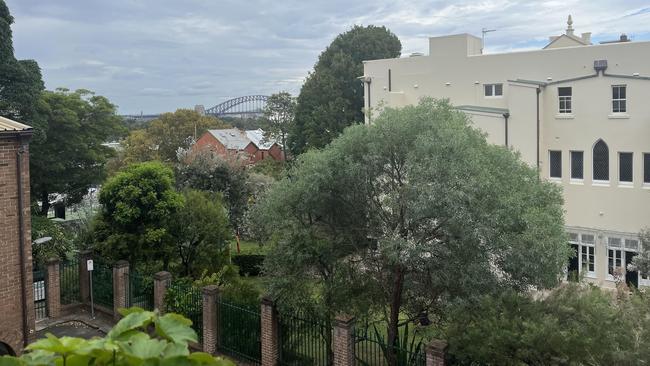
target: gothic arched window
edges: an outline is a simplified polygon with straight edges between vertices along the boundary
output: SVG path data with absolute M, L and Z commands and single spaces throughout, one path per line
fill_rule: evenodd
M 601 139 L 597 141 L 593 148 L 593 180 L 608 181 L 609 179 L 609 152 L 607 144 Z

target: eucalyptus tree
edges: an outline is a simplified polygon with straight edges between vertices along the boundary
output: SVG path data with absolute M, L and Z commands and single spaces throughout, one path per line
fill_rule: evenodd
M 303 154 L 284 180 L 278 183 L 257 205 L 254 216 L 264 236 L 274 243 L 265 263 L 265 270 L 270 279 L 270 291 L 279 301 L 310 308 L 331 319 L 335 312 L 378 313 L 386 326 L 388 344 L 396 345 L 400 325 L 441 309 L 445 302 L 455 299 L 467 299 L 505 289 L 524 291 L 535 287 L 542 288 L 556 285 L 569 255 L 563 228 L 561 192 L 557 186 L 540 180 L 536 171 L 520 160 L 517 154 L 505 148 L 489 144 L 482 133 L 472 127 L 467 117 L 446 102 L 423 99 L 418 105 L 397 109 L 386 109 L 371 126 L 352 126 L 325 148 Z M 390 346 L 386 356 L 391 366 L 397 363 L 396 350 Z
M 287 137 L 294 123 L 296 103 L 295 99 L 287 92 L 281 92 L 269 96 L 264 109 L 264 116 L 266 123 L 266 138 L 271 138 L 275 140 L 280 141 L 283 153 L 286 158 L 287 146 Z

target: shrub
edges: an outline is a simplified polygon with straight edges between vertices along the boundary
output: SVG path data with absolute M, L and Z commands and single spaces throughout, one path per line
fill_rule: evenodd
M 239 274 L 242 276 L 258 276 L 260 275 L 265 257 L 264 255 L 250 254 L 243 255 L 239 255 L 232 258 L 234 264 L 239 267 Z

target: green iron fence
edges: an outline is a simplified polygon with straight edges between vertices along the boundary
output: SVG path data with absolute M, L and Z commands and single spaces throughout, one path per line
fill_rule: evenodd
M 321 320 L 309 317 L 304 314 L 296 313 L 298 314 L 282 314 L 279 316 L 280 356 L 280 364 L 290 366 L 303 366 L 307 365 L 322 366 L 330 365 L 333 357 L 331 346 L 332 329 Z
M 202 311 L 203 307 L 202 290 L 189 284 L 182 282 L 172 282 L 167 289 L 165 300 L 166 311 L 181 314 L 192 321 L 192 327 L 197 333 L 200 344 L 202 341 L 202 324 L 203 316 Z
M 375 327 L 361 327 L 355 328 L 354 335 L 356 365 L 361 366 L 389 366 L 389 350 L 394 350 L 398 366 L 426 366 L 426 356 L 424 347 L 420 340 L 417 339 L 408 333 L 408 329 L 402 332 L 401 339 L 398 341 L 399 345 L 388 347 L 384 338 Z
M 81 301 L 80 295 L 79 272 L 79 264 L 78 260 L 74 259 L 72 260 L 60 261 L 59 267 L 60 297 L 62 305 L 77 303 Z
M 47 318 L 46 283 L 47 272 L 45 268 L 37 268 L 35 267 L 33 271 L 33 294 L 34 298 L 35 320 L 41 320 Z
M 257 364 L 261 363 L 261 318 L 259 306 L 236 305 L 218 299 L 217 304 L 217 310 L 219 329 L 218 328 L 220 342 L 217 346 L 220 351 L 231 356 L 238 357 L 250 362 Z
M 102 306 L 112 311 L 113 309 L 113 271 L 111 266 L 105 263 L 95 260 L 94 263 L 94 269 L 92 272 L 92 290 L 94 303 Z
M 134 272 L 125 274 L 126 298 L 126 307 L 131 307 L 136 306 L 146 310 L 153 311 L 154 307 L 154 298 L 153 277 L 142 276 Z

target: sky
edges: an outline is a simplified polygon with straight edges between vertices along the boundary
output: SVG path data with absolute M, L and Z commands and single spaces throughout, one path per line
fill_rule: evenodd
M 479 1 L 415 0 L 329 0 L 325 1 L 291 0 L 5 0 L 15 20 L 12 30 L 16 57 L 20 59 L 35 59 L 40 65 L 47 88 L 89 89 L 107 97 L 118 106 L 120 114 L 160 113 L 201 104 L 208 108 L 234 97 L 287 91 L 296 95 L 319 55 L 337 35 L 355 25 L 385 25 L 402 40 L 402 56 L 415 52 L 428 54 L 427 37 L 467 32 L 480 37 L 482 28 L 497 29 L 486 36 L 486 53 L 539 49 L 547 43 L 549 36 L 563 34 L 568 14 L 572 15 L 576 34 L 592 31 L 594 43 L 618 38 L 624 32 L 635 41 L 650 40 L 650 5 L 648 1 L 555 0 L 547 1 L 488 0 Z

